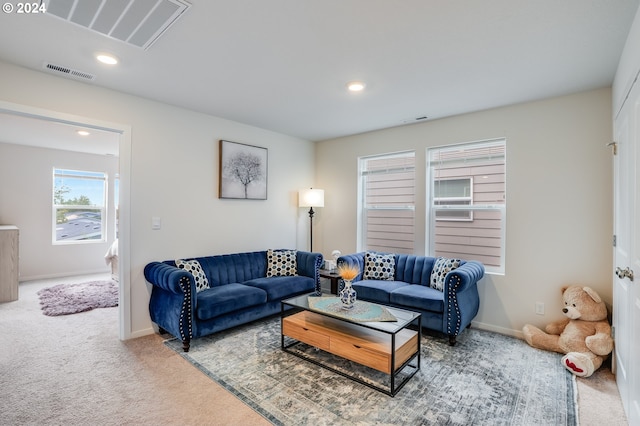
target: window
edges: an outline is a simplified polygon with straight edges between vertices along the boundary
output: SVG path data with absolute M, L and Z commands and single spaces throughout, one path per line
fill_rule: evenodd
M 53 244 L 85 242 L 90 241 L 105 242 L 106 192 L 106 174 L 99 172 L 79 171 L 59 169 L 54 169 L 53 178 Z
M 427 195 L 429 223 L 427 229 L 428 252 L 433 256 L 453 257 L 471 260 L 478 260 L 484 264 L 488 272 L 504 273 L 506 194 L 506 139 L 493 140 L 428 149 Z
M 415 241 L 414 233 L 415 197 L 415 152 L 405 152 L 359 158 L 358 250 L 370 250 L 400 253 L 413 253 Z

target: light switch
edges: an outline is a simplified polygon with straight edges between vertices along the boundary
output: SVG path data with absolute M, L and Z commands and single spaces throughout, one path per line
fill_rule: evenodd
M 161 229 L 161 218 L 159 217 L 152 217 L 152 230 L 157 230 Z

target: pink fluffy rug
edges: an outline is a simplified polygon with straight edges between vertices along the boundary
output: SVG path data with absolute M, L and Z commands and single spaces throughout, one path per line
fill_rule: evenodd
M 118 306 L 118 285 L 112 281 L 94 281 L 78 284 L 62 284 L 42 289 L 37 293 L 40 298 L 40 302 L 44 315 L 53 316 L 65 315 L 83 312 L 91 310 L 95 308 L 102 308 Z

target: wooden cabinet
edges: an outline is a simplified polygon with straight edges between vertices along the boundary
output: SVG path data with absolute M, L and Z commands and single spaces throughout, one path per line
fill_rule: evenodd
M 19 229 L 15 226 L 6 226 L 0 225 L 0 303 L 18 300 L 19 264 Z

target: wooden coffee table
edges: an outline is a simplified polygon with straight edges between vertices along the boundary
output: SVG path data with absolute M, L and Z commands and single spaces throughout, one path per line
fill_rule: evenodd
M 340 314 L 314 309 L 309 305 L 309 297 L 315 297 L 308 294 L 285 300 L 281 302 L 281 348 L 285 351 L 389 395 L 394 396 L 420 368 L 421 314 L 396 308 L 383 307 L 396 318 L 396 321 L 359 321 Z M 301 343 L 306 344 L 381 372 L 389 376 L 389 386 L 380 386 L 322 362 L 319 358 L 306 355 L 302 352 L 292 349 Z M 367 302 L 363 302 L 377 309 L 381 306 Z

